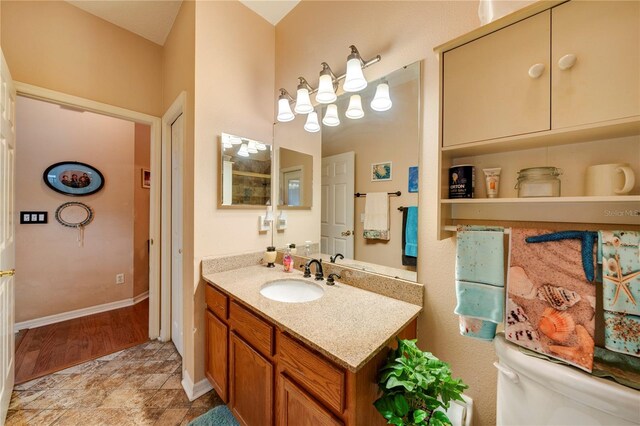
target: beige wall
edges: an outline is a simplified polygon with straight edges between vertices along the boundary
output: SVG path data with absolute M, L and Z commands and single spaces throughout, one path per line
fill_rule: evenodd
M 408 167 L 417 166 L 419 160 L 418 89 L 419 81 L 415 80 L 391 88 L 393 106 L 391 110 L 378 114 L 377 118 L 361 124 L 358 120 L 345 119 L 341 125 L 333 128 L 322 127 L 322 156 L 325 157 L 351 151 L 355 152 L 355 191 L 363 193 L 374 192 L 402 192 L 401 197 L 389 196 L 389 209 L 390 241 L 362 239 L 364 227 L 360 217 L 364 212 L 366 198 L 354 198 L 354 259 L 391 267 L 416 271 L 414 266 L 402 266 L 402 213 L 396 209 L 400 206 L 418 206 L 418 193 L 408 193 Z M 392 181 L 371 182 L 371 164 L 392 160 Z
M 243 136 L 260 141 L 270 142 L 272 138 L 274 110 L 274 27 L 239 2 L 197 2 L 196 7 L 196 61 L 195 86 L 197 95 L 195 101 L 195 149 L 194 180 L 195 262 L 192 269 L 195 277 L 200 276 L 200 261 L 204 256 L 228 254 L 262 250 L 271 244 L 271 234 L 258 234 L 258 210 L 239 209 L 217 209 L 218 181 L 221 173 L 217 161 L 218 137 L 223 132 Z M 190 282 L 194 284 L 195 302 L 194 318 L 195 324 L 195 370 L 189 370 L 192 378 L 197 381 L 204 377 L 204 283 L 197 279 Z M 184 330 L 192 330 L 188 323 Z
M 148 248 L 149 230 L 150 206 L 150 189 L 142 187 L 142 182 L 141 169 L 150 169 L 150 126 L 136 123 L 134 125 L 135 131 L 134 174 L 133 178 L 134 210 L 134 246 L 133 250 L 134 262 L 133 293 L 134 297 L 139 295 L 149 290 L 149 252 Z
M 421 346 L 452 365 L 454 375 L 462 378 L 471 387 L 467 392 L 475 401 L 474 425 L 495 425 L 496 373 L 492 363 L 496 357 L 492 344 L 461 337 L 458 333 L 457 317 L 453 313 L 455 302 L 454 279 L 455 241 L 451 239 L 443 241 L 436 240 L 437 173 L 438 152 L 438 61 L 432 50 L 435 46 L 473 29 L 479 25 L 477 14 L 478 3 L 449 1 L 426 2 L 326 2 L 303 1 L 276 26 L 276 88 L 283 87 L 294 90 L 298 75 L 306 76 L 312 85 L 316 85 L 320 62 L 327 61 L 337 74 L 344 72 L 348 46 L 354 43 L 366 59 L 380 52 L 383 61 L 364 71 L 368 79 L 378 78 L 402 66 L 423 59 L 422 97 L 423 101 L 422 138 L 420 181 L 419 263 L 418 268 L 419 281 L 425 284 L 426 299 L 424 312 L 419 318 L 418 332 Z
M 19 322 L 133 297 L 133 235 L 134 127 L 133 123 L 96 114 L 61 108 L 54 104 L 19 97 L 17 101 L 17 117 L 16 184 L 16 210 L 49 211 L 49 223 L 41 225 L 16 225 L 16 269 L 21 272 L 16 278 L 16 321 Z M 62 161 L 77 161 L 86 163 L 98 169 L 105 176 L 105 184 L 102 190 L 94 194 L 81 197 L 72 197 L 57 193 L 47 187 L 42 178 L 43 171 L 50 165 Z M 94 220 L 84 229 L 84 245 L 79 247 L 77 230 L 63 226 L 55 220 L 55 211 L 61 204 L 78 200 L 94 210 Z M 125 284 L 115 284 L 115 275 L 125 273 Z
M 10 1 L 2 0 L 1 42 L 3 51 L 14 80 L 157 116 L 162 113 L 161 47 L 143 38 L 105 21 L 62 1 Z

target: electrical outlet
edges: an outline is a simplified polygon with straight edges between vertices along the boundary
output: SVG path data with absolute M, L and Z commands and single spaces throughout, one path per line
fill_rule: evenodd
M 116 284 L 123 284 L 125 281 L 125 274 L 123 273 L 118 273 L 120 274 L 116 274 Z

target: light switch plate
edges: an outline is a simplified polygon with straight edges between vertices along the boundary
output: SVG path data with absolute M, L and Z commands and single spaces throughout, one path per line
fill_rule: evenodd
M 265 232 L 270 230 L 271 226 L 271 222 L 265 220 L 266 216 L 265 215 L 261 215 L 260 217 L 259 215 L 259 232 Z
M 46 224 L 48 221 L 48 212 L 44 211 L 20 211 L 20 224 Z

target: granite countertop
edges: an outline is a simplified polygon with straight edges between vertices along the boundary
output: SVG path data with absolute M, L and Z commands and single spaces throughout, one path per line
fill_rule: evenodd
M 333 286 L 325 285 L 326 281 L 321 282 L 325 294 L 318 300 L 301 303 L 287 303 L 274 301 L 261 295 L 259 290 L 264 283 L 280 279 L 301 279 L 316 282 L 312 279 L 305 279 L 300 271 L 285 273 L 281 264 L 273 268 L 267 268 L 263 266 L 252 266 L 224 272 L 203 275 L 203 279 L 261 314 L 283 329 L 342 366 L 354 372 L 362 367 L 400 331 L 418 315 L 422 307 L 363 290 L 338 282 Z

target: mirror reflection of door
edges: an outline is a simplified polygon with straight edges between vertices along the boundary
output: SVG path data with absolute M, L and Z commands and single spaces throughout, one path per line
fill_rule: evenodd
M 282 196 L 283 204 L 289 206 L 301 206 L 305 195 L 303 194 L 304 188 L 302 184 L 303 176 L 303 166 L 295 166 L 285 169 L 281 169 L 281 179 L 284 184 L 283 187 L 284 190 Z

